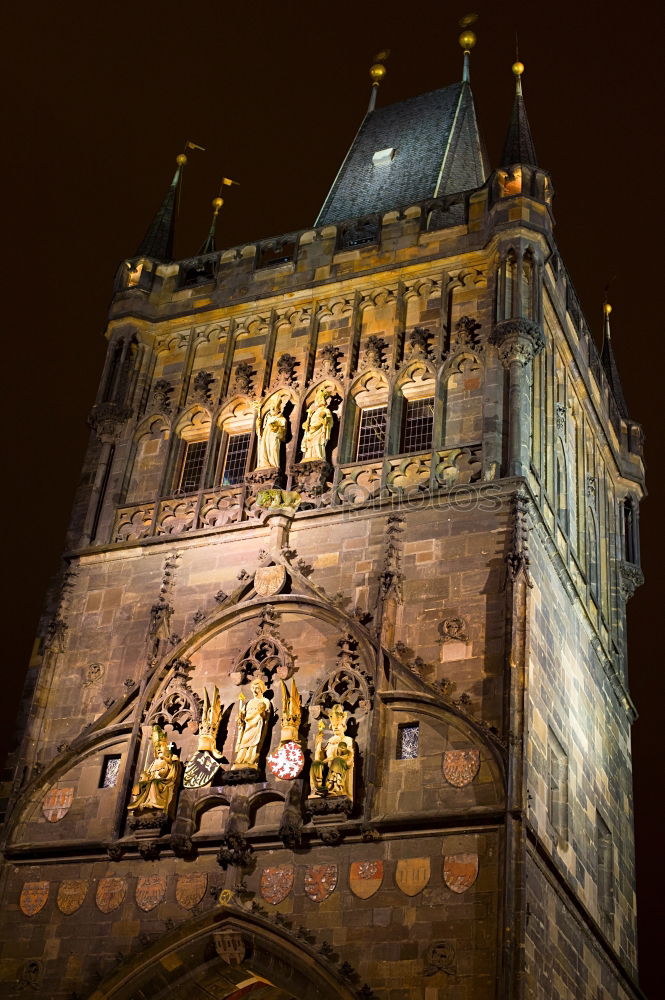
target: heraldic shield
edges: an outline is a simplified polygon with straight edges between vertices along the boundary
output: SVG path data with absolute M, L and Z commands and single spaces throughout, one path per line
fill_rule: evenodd
M 338 868 L 336 864 L 329 864 L 327 865 L 307 866 L 305 871 L 304 882 L 305 891 L 309 898 L 316 902 L 321 902 L 329 896 L 336 889 L 338 874 Z
M 232 931 L 223 931 L 214 934 L 214 941 L 216 950 L 219 957 L 228 964 L 233 966 L 240 965 L 247 955 L 247 947 L 243 938 L 240 933 Z
M 358 898 L 367 899 L 374 895 L 379 889 L 383 881 L 384 871 L 383 861 L 361 861 L 352 863 L 349 875 L 349 884 L 352 891 Z
M 398 860 L 395 875 L 395 881 L 400 890 L 409 896 L 414 896 L 421 892 L 428 884 L 431 872 L 430 858 L 412 858 Z
M 478 854 L 474 853 L 465 853 L 443 857 L 443 875 L 445 883 L 452 892 L 462 893 L 468 890 L 477 879 L 479 866 Z
M 443 774 L 448 783 L 456 787 L 463 787 L 471 783 L 477 775 L 480 765 L 480 751 L 476 749 L 466 749 L 462 750 L 448 750 L 443 753 Z
M 295 868 L 291 865 L 263 868 L 260 881 L 260 896 L 270 904 L 276 905 L 284 900 L 290 893 L 293 887 L 295 874 Z
M 51 788 L 45 796 L 42 803 L 42 810 L 44 815 L 49 822 L 55 823 L 63 819 L 69 810 L 73 801 L 74 791 L 74 787 L 67 787 L 65 788 Z
M 135 897 L 138 907 L 145 912 L 148 912 L 155 908 L 165 897 L 167 882 L 165 875 L 152 874 L 154 875 L 139 876 L 137 883 Z
M 179 877 L 176 883 L 175 895 L 179 905 L 185 909 L 191 909 L 199 903 L 203 898 L 206 892 L 207 886 L 207 873 L 188 873 Z
M 84 901 L 88 888 L 88 882 L 84 880 L 65 880 L 60 883 L 56 900 L 58 908 L 64 915 L 70 915 L 76 912 L 80 908 Z
M 49 881 L 36 881 L 34 882 L 26 882 L 23 887 L 20 896 L 19 905 L 22 912 L 27 916 L 33 916 L 40 912 L 47 900 L 49 893 Z
M 107 913 L 111 912 L 120 906 L 126 896 L 127 886 L 125 879 L 114 877 L 102 878 L 98 885 L 96 895 L 96 904 L 99 910 L 103 913 Z

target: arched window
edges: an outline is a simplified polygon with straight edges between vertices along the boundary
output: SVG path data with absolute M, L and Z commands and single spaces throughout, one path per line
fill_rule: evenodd
M 392 422 L 399 434 L 399 439 L 391 442 L 391 453 L 413 453 L 429 451 L 433 446 L 435 395 L 435 382 L 433 374 L 425 363 L 420 361 L 410 365 L 404 372 L 397 383 L 397 393 L 394 403 L 394 417 Z
M 510 318 L 514 315 L 515 299 L 516 271 L 517 271 L 515 255 L 511 250 L 504 261 L 503 303 L 504 307 L 502 317 L 504 319 Z
M 535 285 L 534 278 L 535 272 L 533 256 L 529 250 L 524 254 L 522 262 L 521 285 L 521 314 L 526 319 L 533 320 L 534 316 L 534 295 Z
M 345 452 L 347 461 L 363 462 L 381 458 L 385 455 L 388 424 L 388 383 L 381 373 L 370 371 L 363 375 L 356 381 L 351 393 L 349 418 L 347 424 Z
M 555 466 L 555 507 L 557 522 L 567 536 L 570 528 L 568 486 L 567 465 L 563 443 L 559 437 L 556 443 Z
M 242 484 L 245 480 L 254 426 L 254 413 L 246 398 L 235 401 L 223 411 L 218 424 L 221 433 L 217 440 L 215 457 L 211 465 L 216 468 L 214 476 L 215 483 L 221 486 L 230 487 Z
M 639 562 L 637 546 L 637 534 L 635 510 L 635 505 L 632 497 L 626 497 L 622 503 L 623 513 L 624 545 L 624 557 L 625 561 L 636 564 Z
M 197 408 L 189 411 L 180 423 L 177 432 L 178 442 L 174 465 L 173 492 L 181 494 L 197 492 L 201 486 L 203 473 L 205 467 L 210 427 L 210 416 L 204 408 Z
M 135 438 L 133 458 L 131 462 L 131 473 L 126 493 L 126 503 L 134 503 L 153 499 L 159 490 L 166 454 L 169 431 L 168 424 L 163 415 L 155 415 L 142 425 Z
M 588 581 L 590 593 L 593 599 L 598 603 L 599 597 L 599 542 L 597 524 L 593 510 L 589 507 L 587 510 L 587 555 Z

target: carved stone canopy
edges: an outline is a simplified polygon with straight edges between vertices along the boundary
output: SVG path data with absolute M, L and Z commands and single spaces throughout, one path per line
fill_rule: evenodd
M 499 356 L 505 367 L 509 367 L 514 363 L 524 366 L 530 363 L 533 359 L 545 346 L 544 336 L 539 325 L 523 318 L 513 318 L 497 323 L 491 335 L 490 342 L 498 348 Z
M 181 659 L 174 662 L 174 673 L 172 678 L 161 696 L 153 705 L 146 722 L 151 725 L 158 724 L 163 726 L 169 725 L 180 733 L 186 728 L 196 731 L 201 717 L 202 699 L 189 687 L 189 674 L 193 665 L 187 660 Z
M 229 676 L 236 685 L 246 684 L 255 677 L 263 678 L 269 684 L 275 675 L 283 680 L 290 678 L 297 669 L 292 652 L 279 636 L 276 613 L 269 604 L 264 608 L 259 620 L 258 633 L 241 656 L 236 660 Z

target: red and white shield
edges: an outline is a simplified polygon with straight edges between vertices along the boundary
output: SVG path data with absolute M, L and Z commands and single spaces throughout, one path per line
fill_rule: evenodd
M 443 753 L 443 774 L 447 781 L 455 787 L 463 787 L 471 783 L 476 776 L 480 766 L 480 751 L 476 749 L 465 749 L 461 750 L 448 750 Z
M 477 879 L 479 866 L 478 854 L 474 853 L 465 853 L 443 857 L 443 874 L 444 880 L 449 889 L 456 893 L 462 893 L 468 890 Z
M 293 780 L 301 774 L 305 761 L 304 754 L 299 744 L 294 741 L 288 741 L 275 749 L 267 758 L 269 768 L 276 777 L 282 780 Z
M 358 898 L 367 899 L 374 895 L 382 884 L 384 873 L 384 865 L 382 860 L 376 861 L 358 861 L 351 864 L 349 876 L 349 884 L 352 891 Z
M 43 908 L 47 900 L 49 893 L 49 881 L 25 882 L 20 895 L 19 905 L 22 912 L 27 916 L 34 916 Z
M 305 870 L 304 883 L 305 891 L 309 898 L 316 902 L 321 902 L 329 896 L 336 889 L 338 874 L 338 869 L 336 864 L 329 864 L 327 865 L 307 866 Z
M 49 822 L 55 823 L 63 819 L 69 810 L 73 800 L 74 788 L 70 787 L 60 788 L 55 787 L 50 789 L 44 798 L 42 804 L 42 810 L 44 815 Z
M 295 872 L 294 866 L 290 865 L 264 868 L 261 875 L 260 884 L 260 896 L 271 904 L 276 905 L 284 900 L 290 893 L 293 887 Z
M 164 898 L 166 891 L 167 881 L 165 875 L 152 874 L 154 875 L 140 876 L 137 881 L 135 897 L 137 904 L 142 911 L 148 912 L 155 908 Z

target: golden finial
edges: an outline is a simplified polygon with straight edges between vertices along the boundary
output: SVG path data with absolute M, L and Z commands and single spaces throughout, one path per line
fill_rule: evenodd
M 515 76 L 520 77 L 523 73 L 525 68 L 523 63 L 517 60 L 512 66 L 512 71 Z
M 459 37 L 459 44 L 467 55 L 470 51 L 475 45 L 477 40 L 475 33 L 469 30 L 464 30 Z
M 212 200 L 212 205 L 215 211 L 215 214 L 217 214 L 223 205 L 224 201 L 221 197 L 217 197 Z
M 470 25 L 474 24 L 478 18 L 477 14 L 473 13 L 464 16 L 459 20 L 459 25 L 463 30 L 459 36 L 458 41 L 463 50 L 464 55 L 463 70 L 463 74 L 462 78 L 463 82 L 469 82 L 470 78 L 470 51 L 475 46 L 477 39 L 475 33 L 470 30 Z
M 188 160 L 187 161 L 187 157 L 183 152 L 176 157 L 176 162 L 177 166 L 181 167 L 187 164 Z
M 612 307 L 610 303 L 608 302 L 604 302 L 603 307 L 604 313 L 606 317 L 609 317 L 612 311 Z
M 382 50 L 374 56 L 374 60 L 369 72 L 372 83 L 372 89 L 369 104 L 368 111 L 374 110 L 376 102 L 376 96 L 379 85 L 386 76 L 387 70 L 384 63 L 388 58 L 390 54 L 390 50 Z

